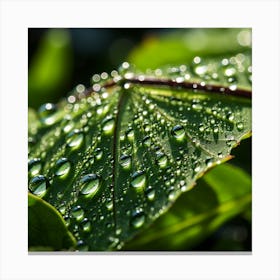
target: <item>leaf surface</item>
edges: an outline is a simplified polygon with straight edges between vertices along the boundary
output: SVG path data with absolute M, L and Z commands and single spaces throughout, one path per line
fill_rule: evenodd
M 74 248 L 76 244 L 75 238 L 73 236 L 68 230 L 59 212 L 53 207 L 45 201 L 32 194 L 28 193 L 28 244 L 29 250 L 33 251 L 66 250 L 70 248 Z
M 119 72 L 112 72 L 112 77 L 94 75 L 92 89 L 88 91 L 81 85 L 64 101 L 57 105 L 45 104 L 39 109 L 38 116 L 41 122 L 39 126 L 34 126 L 29 136 L 30 142 L 29 165 L 29 190 L 50 203 L 61 212 L 69 229 L 77 239 L 79 250 L 110 250 L 121 249 L 124 242 L 149 225 L 172 205 L 180 194 L 191 189 L 195 183 L 208 169 L 229 159 L 231 149 L 243 139 L 251 134 L 251 77 L 251 60 L 249 55 L 239 53 L 235 56 L 213 60 L 203 60 L 196 57 L 190 65 L 183 65 L 142 73 L 130 67 L 125 62 Z

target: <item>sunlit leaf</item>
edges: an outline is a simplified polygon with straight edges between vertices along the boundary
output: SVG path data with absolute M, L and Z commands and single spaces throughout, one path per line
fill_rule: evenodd
M 141 73 L 124 63 L 119 72 L 112 72 L 112 78 L 105 74 L 93 76 L 93 85 L 91 90 L 86 90 L 80 84 L 66 100 L 56 105 L 48 103 L 39 108 L 38 117 L 41 122 L 40 127 L 35 127 L 30 136 L 34 141 L 30 143 L 29 164 L 29 190 L 50 203 L 61 212 L 69 229 L 77 239 L 79 250 L 110 250 L 121 249 L 124 242 L 149 225 L 169 208 L 180 195 L 193 187 L 197 179 L 203 175 L 209 168 L 230 159 L 230 150 L 251 133 L 251 63 L 249 55 L 240 54 L 230 57 L 224 57 L 217 60 L 204 60 L 196 56 L 190 65 L 183 65 Z

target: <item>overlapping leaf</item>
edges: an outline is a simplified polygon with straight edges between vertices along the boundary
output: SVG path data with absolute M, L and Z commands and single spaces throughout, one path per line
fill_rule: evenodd
M 230 158 L 230 150 L 239 143 L 241 139 L 251 134 L 251 102 L 250 98 L 251 70 L 250 56 L 240 53 L 234 56 L 213 61 L 204 61 L 199 57 L 195 57 L 191 65 L 184 65 L 140 73 L 129 67 L 128 63 L 124 63 L 120 72 L 113 71 L 110 78 L 108 74 L 94 75 L 92 90 L 88 91 L 81 85 L 64 101 L 57 105 L 45 104 L 38 111 L 38 120 L 30 123 L 29 146 L 29 190 L 49 202 L 61 212 L 70 230 L 78 240 L 78 250 L 107 250 L 120 249 L 124 242 L 148 225 L 168 209 L 180 194 L 189 190 L 206 170 Z

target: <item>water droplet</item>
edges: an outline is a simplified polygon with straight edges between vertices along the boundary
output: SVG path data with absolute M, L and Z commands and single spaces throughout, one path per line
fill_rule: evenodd
M 87 246 L 83 240 L 79 240 L 77 243 L 77 247 L 78 251 L 88 251 L 89 248 L 88 245 Z
M 148 200 L 153 201 L 155 197 L 155 190 L 150 186 L 148 187 L 147 188 L 145 192 L 146 196 Z
M 143 190 L 141 189 L 145 188 L 146 184 L 146 176 L 144 172 L 142 171 L 136 171 L 132 176 L 131 186 L 136 189 L 139 190 Z
M 36 195 L 41 197 L 46 193 L 48 186 L 49 183 L 46 177 L 42 175 L 38 175 L 34 177 L 33 177 L 30 182 L 29 184 L 29 188 L 32 193 Z
M 72 215 L 77 221 L 78 219 L 78 221 L 83 219 L 84 215 L 84 211 L 81 207 L 81 206 L 78 205 L 78 206 L 73 207 L 72 210 Z
M 100 160 L 102 158 L 103 152 L 101 148 L 96 148 L 94 154 L 95 152 L 95 156 L 97 160 Z
M 106 207 L 110 212 L 113 208 L 113 201 L 112 200 L 108 200 L 108 202 L 106 203 Z
M 36 158 L 29 160 L 28 165 L 28 169 L 29 175 L 34 176 L 40 173 L 42 167 L 41 160 L 39 158 Z
M 205 126 L 202 124 L 200 124 L 199 127 L 199 131 L 202 132 L 205 130 Z
M 219 127 L 218 126 L 214 126 L 213 131 L 216 135 L 219 131 Z
M 165 168 L 167 166 L 168 160 L 167 156 L 163 153 L 159 152 L 158 154 L 157 152 L 157 156 L 156 161 L 160 168 Z
M 120 158 L 120 164 L 125 170 L 126 168 L 126 170 L 131 168 L 131 156 L 126 155 L 122 155 Z
M 83 231 L 88 232 L 91 230 L 91 222 L 86 218 L 84 218 L 81 223 L 81 228 L 82 226 Z
M 141 210 L 137 210 L 133 213 L 131 223 L 134 228 L 136 229 L 142 227 L 145 221 L 145 216 L 143 211 Z
M 244 126 L 242 122 L 238 122 L 236 125 L 237 129 L 240 131 L 242 131 L 244 128 Z
M 177 125 L 173 127 L 171 132 L 172 134 L 178 141 L 182 141 L 185 135 L 185 131 L 183 127 L 184 126 L 178 125 Z
M 198 173 L 201 169 L 201 167 L 199 163 L 196 163 L 194 167 L 194 172 Z
M 134 130 L 133 129 L 129 129 L 126 134 L 128 139 L 132 141 L 134 138 Z
M 174 201 L 176 197 L 176 190 L 175 192 L 174 188 L 171 188 L 168 194 L 168 198 L 170 201 Z
M 70 132 L 70 133 L 67 138 L 66 142 L 68 147 L 75 149 L 80 147 L 84 139 L 84 135 L 82 131 L 75 129 L 74 131 Z
M 214 162 L 213 158 L 209 158 L 205 160 L 205 163 L 207 167 L 211 167 L 212 166 Z
M 50 103 L 46 103 L 41 106 L 40 107 L 38 111 L 40 119 L 42 123 L 43 124 L 48 126 L 54 124 L 57 120 L 58 115 L 56 114 L 57 112 L 57 108 L 54 104 Z
M 110 117 L 111 118 L 105 118 L 107 119 L 103 120 L 103 128 L 102 128 L 105 134 L 108 135 L 112 133 L 115 125 L 115 121 L 114 118 Z
M 59 159 L 56 163 L 56 169 L 57 167 L 55 174 L 57 176 L 63 176 L 63 177 L 67 175 L 69 173 L 71 166 L 70 162 L 66 159 L 68 158 L 63 158 Z
M 85 195 L 89 195 L 93 196 L 96 194 L 100 187 L 101 183 L 100 177 L 98 175 L 94 174 L 88 174 L 84 176 L 83 176 L 80 182 L 82 183 L 81 190 L 81 194 Z
M 143 140 L 143 144 L 147 147 L 150 147 L 151 143 L 151 138 L 149 136 L 145 136 Z
M 234 114 L 230 113 L 228 113 L 227 118 L 229 121 L 233 121 L 234 119 Z
M 66 207 L 64 204 L 62 205 L 58 208 L 59 211 L 63 216 L 66 212 Z

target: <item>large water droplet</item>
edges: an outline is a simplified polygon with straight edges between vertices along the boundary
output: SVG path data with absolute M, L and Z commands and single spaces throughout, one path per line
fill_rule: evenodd
M 177 125 L 173 127 L 171 131 L 172 135 L 179 141 L 182 141 L 185 135 L 185 131 L 183 126 L 179 125 Z
M 126 170 L 131 168 L 131 156 L 126 155 L 122 155 L 120 158 L 120 164 L 125 170 L 126 168 Z
M 141 210 L 136 210 L 133 214 L 132 216 L 131 223 L 134 228 L 138 228 L 142 227 L 145 221 L 145 216 L 143 211 Z
M 81 206 L 78 205 L 78 206 L 73 207 L 72 210 L 72 215 L 77 221 L 78 219 L 78 221 L 83 219 L 84 215 L 84 211 L 81 207 Z
M 38 111 L 40 119 L 42 123 L 43 124 L 48 126 L 54 124 L 57 120 L 57 108 L 54 104 L 50 103 L 46 103 L 46 104 L 41 105 Z
M 142 171 L 136 171 L 132 176 L 131 186 L 138 190 L 142 190 L 141 189 L 145 188 L 146 184 L 146 176 L 144 172 Z
M 30 182 L 29 184 L 29 188 L 32 193 L 36 195 L 41 197 L 46 193 L 48 185 L 49 184 L 47 178 L 45 176 L 41 175 L 36 175 L 38 176 L 33 177 Z
M 81 190 L 81 194 L 86 195 L 91 195 L 91 196 L 95 195 L 98 191 L 101 185 L 101 181 L 99 176 L 95 174 L 88 174 L 84 176 L 83 176 L 81 180 L 82 185 Z
M 102 128 L 105 134 L 108 135 L 112 134 L 115 124 L 115 122 L 114 118 L 110 117 L 111 118 L 105 118 L 107 119 L 103 120 L 103 128 Z
M 28 165 L 28 169 L 29 175 L 34 176 L 40 173 L 42 166 L 41 160 L 39 158 L 36 158 L 29 160 Z
M 56 163 L 56 170 L 55 175 L 58 176 L 64 177 L 65 176 L 68 174 L 71 168 L 71 164 L 70 163 L 67 159 L 68 158 L 63 158 L 59 159 Z
M 84 135 L 82 131 L 76 129 L 70 133 L 67 138 L 66 142 L 68 146 L 69 147 L 73 149 L 79 148 L 81 145 L 84 139 Z

